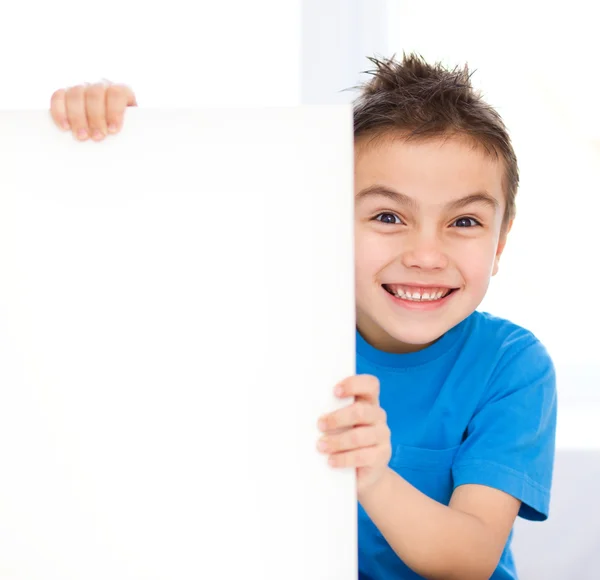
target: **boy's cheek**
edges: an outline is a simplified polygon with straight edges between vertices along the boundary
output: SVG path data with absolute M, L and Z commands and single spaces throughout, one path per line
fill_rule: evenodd
M 497 262 L 496 256 L 492 253 L 487 251 L 482 251 L 477 254 L 473 254 L 466 256 L 461 260 L 462 266 L 462 275 L 468 285 L 479 288 L 485 292 L 489 284 L 492 275 L 493 277 Z
M 377 278 L 379 278 L 381 273 L 389 264 L 394 262 L 398 258 L 398 254 L 390 252 L 389 248 L 384 247 L 382 248 L 379 244 L 369 243 L 360 244 L 360 240 L 357 240 L 355 248 L 355 274 L 358 280 L 372 281 Z

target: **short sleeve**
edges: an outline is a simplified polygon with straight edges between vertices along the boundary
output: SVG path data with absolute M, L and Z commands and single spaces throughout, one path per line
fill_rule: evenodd
M 555 369 L 551 359 L 543 345 L 536 339 L 533 343 L 517 352 L 505 357 L 506 362 L 498 366 L 491 378 L 485 395 L 469 424 L 466 437 L 456 455 L 452 469 L 455 488 L 464 484 L 479 484 L 499 489 L 523 502 L 518 515 L 525 519 L 542 521 L 548 518 L 551 486 L 554 462 L 557 406 Z

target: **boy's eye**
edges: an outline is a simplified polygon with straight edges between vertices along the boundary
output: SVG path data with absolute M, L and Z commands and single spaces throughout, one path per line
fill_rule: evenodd
M 395 225 L 403 223 L 398 216 L 392 213 L 385 212 L 377 215 L 374 219 L 382 223 Z
M 481 225 L 478 221 L 473 218 L 467 217 L 463 217 L 458 219 L 454 222 L 455 227 L 466 228 L 481 226 Z

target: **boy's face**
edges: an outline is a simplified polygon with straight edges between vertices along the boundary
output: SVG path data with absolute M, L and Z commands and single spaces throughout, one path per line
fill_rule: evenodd
M 491 276 L 496 274 L 506 237 L 502 230 L 505 201 L 502 187 L 503 163 L 489 156 L 464 139 L 450 138 L 408 143 L 400 139 L 386 139 L 374 144 L 357 141 L 355 149 L 355 232 L 357 326 L 363 337 L 375 347 L 388 352 L 407 352 L 419 350 L 431 344 L 473 312 L 484 298 Z

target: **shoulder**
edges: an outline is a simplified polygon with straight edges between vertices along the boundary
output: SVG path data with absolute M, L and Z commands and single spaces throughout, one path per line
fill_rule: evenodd
M 518 387 L 522 388 L 536 384 L 550 390 L 555 390 L 555 368 L 551 357 L 547 349 L 533 332 L 506 319 L 500 318 L 488 313 L 478 311 L 473 314 L 473 318 L 469 340 L 480 345 L 479 349 L 489 366 L 490 372 L 487 391 L 491 395 L 509 391 Z
M 475 311 L 471 316 L 472 320 L 470 329 L 471 333 L 481 337 L 485 336 L 490 339 L 495 343 L 507 347 L 522 347 L 534 342 L 539 341 L 533 332 L 507 319 L 496 316 L 486 312 Z
M 488 351 L 495 355 L 499 363 L 507 364 L 510 359 L 519 355 L 526 358 L 543 359 L 551 364 L 551 358 L 546 348 L 533 332 L 506 319 L 484 312 L 477 311 L 473 313 L 469 331 L 469 340 L 479 345 L 479 349 Z

